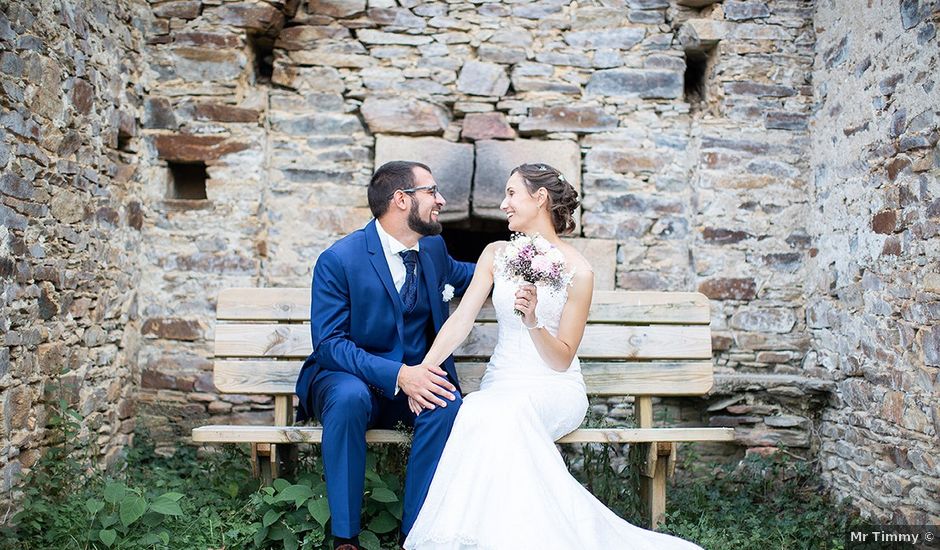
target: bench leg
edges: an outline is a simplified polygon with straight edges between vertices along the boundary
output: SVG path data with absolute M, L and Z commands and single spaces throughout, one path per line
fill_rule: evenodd
M 660 442 L 645 445 L 646 449 L 646 463 L 641 466 L 640 484 L 641 500 L 644 506 L 644 513 L 649 519 L 649 528 L 654 529 L 663 521 L 665 513 L 666 497 L 666 483 L 668 478 L 672 476 L 674 472 L 676 452 L 676 444 L 669 442 Z

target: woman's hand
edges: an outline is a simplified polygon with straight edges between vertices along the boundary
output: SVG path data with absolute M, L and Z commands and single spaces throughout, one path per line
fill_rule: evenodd
M 537 289 L 535 285 L 530 283 L 526 283 L 517 290 L 515 294 L 515 309 L 522 313 L 522 321 L 526 328 L 534 328 L 538 321 L 536 316 L 537 296 Z
M 423 409 L 421 405 L 413 398 L 409 396 L 408 399 L 408 404 L 409 408 L 416 416 L 420 414 Z

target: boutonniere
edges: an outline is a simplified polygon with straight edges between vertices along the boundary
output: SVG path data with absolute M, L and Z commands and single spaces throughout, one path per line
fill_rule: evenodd
M 445 302 L 449 302 L 454 296 L 454 287 L 449 284 L 445 284 L 443 288 L 442 295 L 442 300 Z

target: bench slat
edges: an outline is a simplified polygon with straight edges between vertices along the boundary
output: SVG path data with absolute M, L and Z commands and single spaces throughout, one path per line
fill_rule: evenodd
M 581 363 L 588 394 L 594 395 L 649 395 L 658 396 L 703 395 L 709 391 L 713 383 L 713 369 L 710 361 L 645 363 L 639 362 L 585 362 Z M 259 394 L 293 394 L 301 364 L 296 361 L 222 361 L 214 362 L 214 379 L 217 389 L 224 393 Z M 462 389 L 466 392 L 477 391 L 486 365 L 481 362 L 459 362 L 457 367 Z
M 601 429 L 579 429 L 559 439 L 558 443 L 593 443 L 681 442 L 702 441 L 734 441 L 734 432 L 733 428 L 605 428 Z M 194 428 L 192 432 L 194 441 L 204 443 L 273 443 L 277 444 L 290 443 L 320 443 L 323 428 L 307 426 L 294 427 L 278 426 L 251 426 L 217 425 Z M 368 443 L 408 443 L 409 435 L 393 430 L 369 430 L 365 436 Z
M 638 326 L 588 325 L 577 354 L 582 358 L 642 359 L 709 359 L 711 355 L 711 343 L 709 326 L 698 326 L 663 325 L 644 327 Z M 216 358 L 231 357 L 266 357 L 305 358 L 311 351 L 310 330 L 308 325 L 246 324 L 220 324 L 216 326 L 215 347 Z M 467 339 L 455 353 L 455 357 L 490 357 L 495 346 L 497 330 L 496 323 L 475 324 Z
M 589 316 L 590 322 L 607 322 L 623 324 L 708 324 L 710 320 L 708 298 L 700 293 L 690 292 L 596 291 Z M 232 288 L 221 290 L 216 314 L 219 320 L 268 321 L 308 321 L 310 313 L 310 288 Z M 495 312 L 489 299 L 476 319 L 483 321 L 495 321 Z M 452 303 L 452 309 L 460 302 L 456 298 Z

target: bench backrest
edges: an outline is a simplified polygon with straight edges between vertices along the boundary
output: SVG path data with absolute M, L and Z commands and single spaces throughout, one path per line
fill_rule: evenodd
M 585 334 L 578 352 L 588 392 L 593 395 L 673 396 L 706 394 L 713 384 L 708 298 L 700 293 L 670 292 L 596 291 L 594 297 Z M 214 381 L 219 391 L 225 393 L 281 395 L 292 394 L 302 361 L 311 351 L 309 324 L 310 290 L 306 288 L 232 288 L 220 292 L 215 331 Z M 480 313 L 469 338 L 454 354 L 462 388 L 467 392 L 477 389 L 497 334 L 495 313 L 489 300 Z

